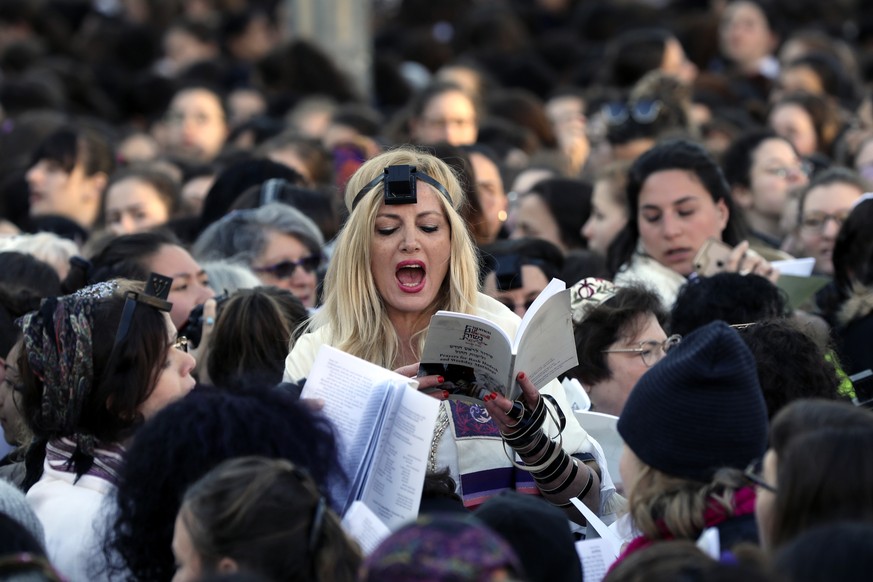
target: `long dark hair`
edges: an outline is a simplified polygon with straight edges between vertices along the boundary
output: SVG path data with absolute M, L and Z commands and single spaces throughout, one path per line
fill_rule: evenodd
M 811 527 L 843 520 L 873 522 L 873 458 L 869 453 L 873 446 L 873 425 L 863 428 L 850 428 L 838 427 L 821 430 L 797 437 L 778 459 L 778 491 L 775 497 L 771 538 L 772 547 L 777 548 Z M 810 466 L 810 459 L 816 460 L 814 468 Z
M 628 221 L 625 227 L 611 244 L 607 254 L 607 269 L 614 276 L 622 266 L 630 260 L 636 249 L 639 238 L 638 214 L 640 193 L 645 182 L 653 173 L 669 170 L 684 170 L 694 174 L 710 195 L 714 202 L 724 201 L 729 213 L 727 224 L 722 234 L 722 240 L 733 247 L 745 238 L 746 228 L 732 202 L 728 185 L 720 168 L 711 155 L 701 146 L 689 140 L 678 139 L 662 142 L 638 157 L 629 170 L 627 185 Z
M 856 205 L 841 227 L 835 242 L 832 257 L 834 269 L 834 281 L 842 299 L 847 299 L 851 295 L 853 285 L 858 284 L 865 286 L 873 285 L 873 239 L 870 235 L 869 229 L 873 221 L 873 200 L 865 200 Z

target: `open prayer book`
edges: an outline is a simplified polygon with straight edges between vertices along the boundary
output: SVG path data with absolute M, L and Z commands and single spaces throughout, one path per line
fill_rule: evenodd
M 429 452 L 440 401 L 418 392 L 416 381 L 328 346 L 321 346 L 300 398 L 321 398 L 324 402 L 323 413 L 333 424 L 337 433 L 341 465 L 348 479 L 346 483 L 336 483 L 331 493 L 342 514 L 346 513 L 355 501 L 360 501 L 391 530 L 417 517 Z
M 527 311 L 513 340 L 496 324 L 481 317 L 448 311 L 439 311 L 432 317 L 421 359 L 419 376 L 436 374 L 445 377 L 446 383 L 439 387 L 447 390 L 451 398 L 477 402 L 490 392 L 500 392 L 513 401 L 522 393 L 516 381 L 517 372 L 524 371 L 538 389 L 578 363 L 573 333 L 570 305 L 570 293 L 563 281 L 553 279 Z
M 583 568 L 585 582 L 600 582 L 606 575 L 610 567 L 620 554 L 622 547 L 622 542 L 597 515 L 586 506 L 576 497 L 569 500 L 586 520 L 588 524 L 589 536 L 584 540 L 576 542 L 576 550 Z

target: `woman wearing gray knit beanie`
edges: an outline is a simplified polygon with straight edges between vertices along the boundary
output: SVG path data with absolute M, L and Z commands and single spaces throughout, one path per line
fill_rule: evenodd
M 767 441 L 767 414 L 752 354 L 735 330 L 719 321 L 695 330 L 644 375 L 630 394 L 617 426 L 625 444 L 620 469 L 628 496 L 630 520 L 638 536 L 631 541 L 620 558 L 660 540 L 679 539 L 696 540 L 705 528 L 718 528 L 722 550 L 728 550 L 738 542 L 757 542 L 757 531 L 754 519 L 755 491 L 744 478 L 742 470 L 765 452 Z

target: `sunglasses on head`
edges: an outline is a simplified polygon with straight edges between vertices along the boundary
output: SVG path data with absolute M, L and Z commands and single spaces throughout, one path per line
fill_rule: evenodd
M 252 269 L 257 273 L 267 273 L 278 279 L 286 279 L 292 277 L 298 266 L 303 268 L 308 273 L 312 273 L 318 268 L 321 262 L 321 255 L 314 254 L 294 261 L 286 260 L 270 266 L 256 268 Z
M 650 124 L 657 120 L 658 116 L 664 106 L 660 100 L 650 99 L 640 99 L 631 103 L 627 103 L 618 101 L 605 103 L 601 108 L 601 114 L 607 125 L 613 126 L 622 125 L 630 118 L 639 124 Z

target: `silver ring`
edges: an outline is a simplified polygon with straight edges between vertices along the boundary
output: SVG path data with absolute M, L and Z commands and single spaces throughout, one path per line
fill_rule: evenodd
M 215 321 L 215 318 L 211 316 L 209 316 L 205 318 L 205 324 L 210 326 L 214 325 Z

